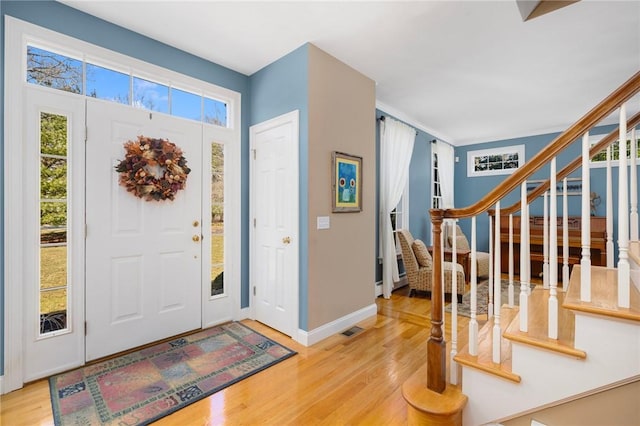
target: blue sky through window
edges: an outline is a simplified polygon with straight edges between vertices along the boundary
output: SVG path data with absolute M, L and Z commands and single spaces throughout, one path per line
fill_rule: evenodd
M 129 88 L 130 76 L 126 74 L 88 63 L 87 62 L 86 73 L 87 71 L 86 88 L 87 97 L 88 96 L 120 103 L 125 104 L 129 104 Z

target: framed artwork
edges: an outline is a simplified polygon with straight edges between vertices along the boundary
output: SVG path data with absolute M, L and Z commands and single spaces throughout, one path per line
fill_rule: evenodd
M 472 151 L 467 152 L 467 176 L 471 177 L 510 174 L 523 165 L 525 160 L 525 145 L 518 145 L 516 146 L 511 146 L 484 150 Z
M 358 212 L 362 211 L 362 157 L 355 156 L 335 151 L 332 154 L 332 212 L 336 213 L 345 212 Z

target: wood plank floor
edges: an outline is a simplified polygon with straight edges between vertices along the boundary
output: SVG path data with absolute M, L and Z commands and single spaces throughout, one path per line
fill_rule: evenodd
M 426 362 L 426 344 L 429 333 L 430 300 L 424 296 L 409 298 L 405 288 L 394 292 L 390 300 L 377 298 L 378 315 L 357 325 L 364 329 L 350 337 L 338 334 L 310 347 L 301 346 L 289 338 L 255 321 L 245 320 L 245 324 L 298 352 L 297 355 L 158 421 L 156 425 L 215 425 L 220 424 L 241 425 L 334 425 L 338 424 L 401 425 L 407 422 L 406 405 L 401 393 L 402 384 L 415 370 Z M 53 425 L 47 380 L 42 380 L 30 384 L 22 389 L 0 397 L 0 425 L 15 426 Z M 451 316 L 446 313 L 446 341 L 450 342 Z M 459 317 L 458 330 L 465 330 L 468 324 L 468 318 Z

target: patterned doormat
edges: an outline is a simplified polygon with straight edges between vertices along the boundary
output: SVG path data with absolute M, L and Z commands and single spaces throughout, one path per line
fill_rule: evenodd
M 51 377 L 49 381 L 54 420 L 56 425 L 146 425 L 292 356 L 297 353 L 238 323 L 232 322 L 147 348 L 116 358 Z

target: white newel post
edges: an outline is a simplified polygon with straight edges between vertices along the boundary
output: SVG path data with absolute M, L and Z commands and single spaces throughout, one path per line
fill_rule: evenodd
M 558 335 L 558 310 L 557 287 L 558 279 L 557 268 L 558 264 L 557 223 L 557 203 L 556 156 L 551 160 L 550 167 L 550 202 L 549 223 L 550 227 L 549 242 L 550 258 L 549 273 L 550 295 L 548 302 L 548 337 L 552 339 L 557 339 Z
M 568 285 L 570 277 L 569 270 L 569 262 L 568 264 L 569 256 L 568 217 L 568 182 L 566 176 L 563 180 L 563 226 L 562 224 L 563 252 L 562 284 L 562 289 L 565 293 L 568 289 Z
M 501 359 L 501 327 L 500 320 L 501 298 L 501 258 L 500 235 L 500 200 L 496 204 L 495 214 L 494 253 L 495 253 L 494 266 L 495 270 L 494 275 L 494 316 L 493 339 L 493 363 L 500 363 Z
M 476 356 L 478 352 L 478 332 L 477 309 L 477 259 L 476 248 L 477 244 L 476 229 L 476 216 L 471 217 L 471 260 L 470 283 L 471 287 L 470 304 L 471 318 L 469 326 L 469 352 L 471 356 Z
M 590 160 L 589 151 L 590 147 L 589 140 L 589 134 L 588 132 L 583 135 L 582 142 L 582 183 L 581 206 L 581 243 L 582 247 L 581 256 L 581 301 L 586 302 L 591 302 L 591 270 L 590 247 Z
M 529 240 L 527 231 L 528 219 L 526 216 L 527 200 L 527 184 L 525 180 L 521 186 L 521 220 L 520 233 L 520 278 L 519 313 L 520 331 L 524 332 L 528 332 L 528 287 L 528 281 L 526 277 L 527 270 L 529 266 L 530 260 L 528 256 L 527 249 Z
M 509 245 L 508 250 L 509 254 L 508 261 L 508 277 L 509 281 L 508 290 L 508 306 L 514 306 L 514 266 L 513 227 L 513 214 L 509 214 Z
M 607 268 L 614 268 L 614 255 L 613 230 L 613 200 L 612 177 L 611 155 L 612 149 L 611 145 L 609 145 L 606 150 L 606 252 L 607 250 L 606 259 L 606 264 Z
M 630 304 L 630 268 L 628 260 L 629 237 L 628 194 L 628 168 L 626 141 L 627 140 L 626 115 L 626 105 L 624 103 L 620 109 L 619 140 L 619 179 L 618 190 L 618 246 L 619 250 L 618 273 L 618 306 L 624 308 L 628 308 Z

